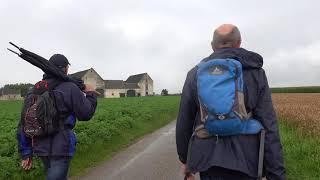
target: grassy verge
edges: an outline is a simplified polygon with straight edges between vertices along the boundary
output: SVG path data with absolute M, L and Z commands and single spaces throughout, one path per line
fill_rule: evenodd
M 320 143 L 319 136 L 301 133 L 295 125 L 291 124 L 286 121 L 282 120 L 280 123 L 280 130 L 283 147 L 285 162 L 287 173 L 287 178 L 290 180 L 300 180 L 304 179 L 309 180 L 316 180 L 320 179 Z

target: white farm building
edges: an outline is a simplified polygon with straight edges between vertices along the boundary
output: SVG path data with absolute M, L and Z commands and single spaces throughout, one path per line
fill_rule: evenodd
M 154 95 L 153 88 L 153 81 L 150 76 L 146 73 L 138 74 L 129 76 L 126 81 L 122 80 L 105 80 L 92 68 L 90 69 L 71 74 L 72 77 L 76 77 L 81 79 L 83 80 L 85 84 L 89 84 L 93 86 L 98 91 L 102 93 L 105 98 L 127 97 L 140 96 L 147 96 Z

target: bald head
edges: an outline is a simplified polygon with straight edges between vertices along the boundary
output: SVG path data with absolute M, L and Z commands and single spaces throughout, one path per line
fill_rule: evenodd
M 214 31 L 213 39 L 211 45 L 212 45 L 212 49 L 215 51 L 219 49 L 226 48 L 239 48 L 241 43 L 241 35 L 239 30 L 235 25 L 229 24 L 224 24 L 220 26 Z

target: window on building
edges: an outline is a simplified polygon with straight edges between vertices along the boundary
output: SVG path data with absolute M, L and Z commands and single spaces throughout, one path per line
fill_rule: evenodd
M 114 96 L 114 93 L 112 93 L 112 96 Z

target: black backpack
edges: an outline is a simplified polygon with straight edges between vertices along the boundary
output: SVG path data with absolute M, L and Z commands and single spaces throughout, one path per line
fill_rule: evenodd
M 22 116 L 23 116 L 22 123 L 24 133 L 29 137 L 33 138 L 34 137 L 42 137 L 51 135 L 59 131 L 60 124 L 59 119 L 59 115 L 55 103 L 55 99 L 53 95 L 52 91 L 59 83 L 58 81 L 50 84 L 49 85 L 47 81 L 43 80 L 35 84 L 31 94 L 27 97 L 28 99 L 25 104 Z

